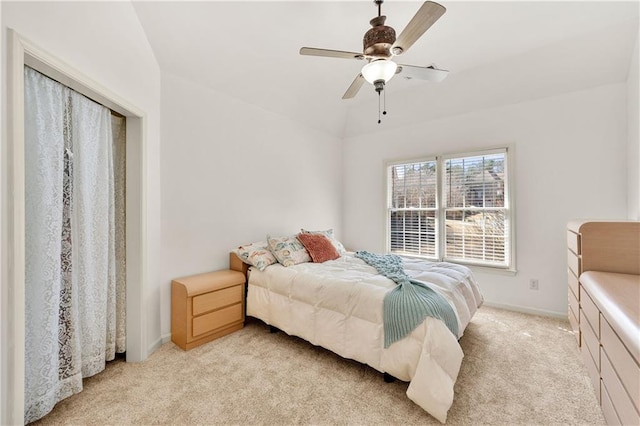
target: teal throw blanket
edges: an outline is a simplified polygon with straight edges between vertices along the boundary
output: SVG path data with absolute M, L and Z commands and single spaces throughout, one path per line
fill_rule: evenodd
M 385 348 L 406 336 L 410 333 L 429 316 L 442 320 L 457 339 L 458 336 L 458 322 L 455 312 L 446 299 L 420 281 L 412 279 L 406 274 L 402 265 L 402 258 L 393 254 L 376 254 L 365 251 L 357 251 L 355 255 L 377 270 L 381 274 L 397 283 L 397 286 L 385 295 L 383 306 L 384 344 Z

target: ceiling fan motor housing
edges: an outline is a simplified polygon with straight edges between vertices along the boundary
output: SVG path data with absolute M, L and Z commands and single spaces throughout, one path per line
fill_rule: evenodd
M 373 26 L 365 34 L 363 40 L 363 52 L 365 56 L 380 58 L 389 58 L 393 55 L 390 50 L 396 40 L 395 30 L 391 27 L 383 25 L 386 19 L 386 16 L 379 16 L 374 18 L 369 23 Z

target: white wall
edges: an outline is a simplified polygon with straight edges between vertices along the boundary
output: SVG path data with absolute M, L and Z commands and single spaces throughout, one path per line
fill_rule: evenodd
M 636 220 L 640 220 L 640 136 L 639 132 L 640 128 L 640 111 L 639 106 L 640 88 L 639 83 L 640 79 L 639 70 L 639 40 L 636 38 L 636 42 L 631 60 L 627 82 L 627 97 L 628 131 L 627 177 L 628 185 L 628 219 Z
M 458 115 L 374 133 L 347 138 L 344 143 L 344 243 L 353 249 L 384 250 L 385 235 L 384 162 L 390 159 L 414 158 L 431 154 L 465 152 L 509 144 L 515 147 L 515 161 L 512 165 L 515 172 L 516 227 L 516 253 L 518 274 L 514 275 L 480 272 L 476 273 L 486 300 L 491 303 L 562 315 L 567 310 L 566 224 L 569 219 L 582 217 L 621 219 L 626 218 L 626 160 L 627 138 L 626 84 L 615 84 L 553 97 Z M 539 278 L 539 291 L 528 291 L 529 278 Z
M 162 334 L 167 338 L 170 332 L 170 281 L 174 278 L 228 267 L 228 252 L 239 245 L 265 239 L 267 233 L 274 235 L 287 235 L 299 232 L 300 228 L 315 229 L 335 228 L 340 238 L 341 184 L 341 140 L 310 128 L 284 117 L 164 72 L 162 76 L 162 265 L 160 283 L 162 290 Z
M 5 353 L 5 347 L 3 342 L 6 342 L 8 338 L 7 321 L 4 321 L 4 301 L 8 299 L 7 289 L 5 285 L 5 252 L 2 244 L 0 244 L 0 413 L 9 413 L 8 401 L 5 397 L 8 391 L 6 379 L 9 367 Z M 5 177 L 4 173 L 0 172 L 0 205 L 5 206 L 7 203 L 5 197 Z M 5 241 L 4 216 L 4 206 L 0 208 L 0 241 Z M 0 67 L 0 104 L 4 98 L 5 87 L 4 73 L 1 65 Z M 5 141 L 6 135 L 4 113 L 0 114 L 0 141 Z M 5 160 L 5 144 L 0 142 L 0 165 L 3 165 Z M 0 414 L 0 424 L 8 424 L 7 414 Z M 0 46 L 4 46 L 4 32 L 0 26 Z M 0 23 L 2 22 L 2 2 L 0 2 Z
M 149 285 L 144 296 L 147 301 L 147 347 L 160 337 L 160 290 L 158 277 L 160 236 L 160 177 L 159 164 L 160 132 L 160 71 L 132 5 L 127 2 L 10 2 L 2 1 L 2 34 L 6 35 L 7 28 L 12 28 L 43 50 L 65 62 L 146 113 L 146 134 L 148 161 L 144 164 L 149 184 L 146 202 L 148 210 L 146 236 L 149 249 L 146 273 Z M 7 145 L 6 128 L 6 82 L 3 77 L 2 116 L 2 152 L 4 156 Z M 6 75 L 7 57 L 6 37 L 2 38 L 2 75 Z M 1 309 L 5 313 L 8 302 L 5 292 L 7 282 L 3 277 Z M 10 203 L 10 197 L 4 185 L 2 191 L 3 207 Z M 2 269 L 6 270 L 6 258 L 2 256 Z M 5 358 L 7 349 L 3 345 L 1 358 Z M 3 403 L 8 394 L 4 393 Z

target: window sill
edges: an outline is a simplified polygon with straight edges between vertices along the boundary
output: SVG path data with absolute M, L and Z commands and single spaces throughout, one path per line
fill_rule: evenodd
M 413 259 L 423 260 L 429 262 L 445 262 L 459 265 L 464 266 L 468 268 L 473 272 L 501 275 L 508 276 L 513 276 L 517 275 L 517 270 L 513 267 L 506 268 L 502 267 L 496 267 L 486 266 L 456 262 L 449 260 L 441 260 L 419 256 L 414 256 L 406 254 L 399 255 L 399 256 L 408 258 Z
M 468 265 L 460 264 L 466 266 L 474 272 L 500 275 L 509 276 L 513 276 L 517 275 L 517 269 L 507 268 L 497 268 L 484 266 L 472 265 Z

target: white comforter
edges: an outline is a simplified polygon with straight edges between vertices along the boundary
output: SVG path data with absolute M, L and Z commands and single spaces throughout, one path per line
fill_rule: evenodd
M 404 261 L 405 271 L 412 277 L 427 283 L 447 299 L 454 309 L 458 319 L 460 336 L 454 336 L 442 321 L 429 317 L 408 336 L 384 349 L 382 309 L 385 293 L 395 286 L 394 282 L 380 275 L 363 261 L 348 253 L 338 259 L 320 264 L 307 263 L 286 267 L 276 263 L 261 272 L 252 267 L 248 281 L 247 314 L 257 318 L 284 331 L 330 350 L 343 357 L 356 360 L 404 381 L 410 381 L 407 393 L 408 397 L 444 424 L 453 400 L 453 389 L 463 356 L 458 340 L 483 299 L 469 269 L 463 266 L 447 263 L 437 263 L 408 259 Z

